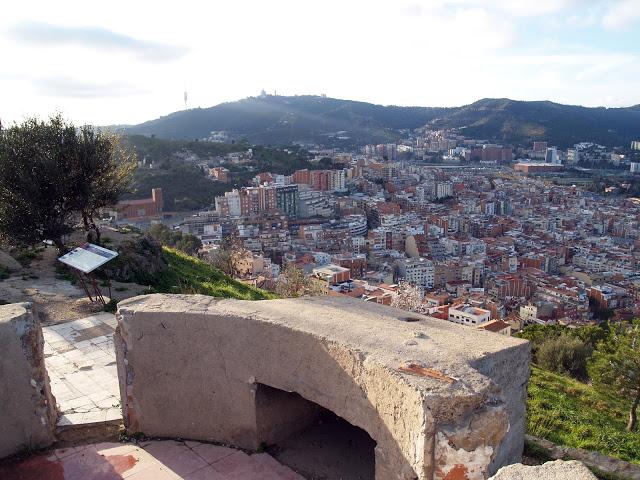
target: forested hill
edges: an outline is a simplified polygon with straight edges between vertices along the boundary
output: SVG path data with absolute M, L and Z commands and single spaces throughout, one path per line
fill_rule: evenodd
M 208 137 L 211 131 L 223 131 L 238 139 L 245 138 L 250 144 L 282 145 L 294 142 L 311 142 L 331 146 L 358 145 L 391 141 L 401 138 L 403 129 L 413 129 L 426 125 L 435 128 L 457 128 L 468 137 L 518 144 L 526 144 L 534 140 L 545 140 L 560 147 L 566 147 L 582 141 L 593 141 L 609 146 L 627 145 L 631 140 L 640 138 L 640 105 L 624 108 L 591 108 L 558 104 L 546 101 L 518 101 L 507 99 L 484 99 L 462 107 L 444 108 L 384 106 L 361 102 L 314 96 L 273 96 L 267 95 L 225 103 L 209 108 L 200 108 L 181 111 L 137 125 L 124 127 L 124 133 L 150 135 L 175 139 L 200 139 Z
M 412 129 L 422 126 L 442 113 L 446 109 L 436 108 L 380 106 L 368 103 L 314 96 L 266 96 L 246 98 L 240 101 L 225 103 L 210 108 L 185 110 L 134 126 L 126 127 L 125 132 L 179 139 L 205 138 L 213 131 L 224 131 L 245 139 L 252 144 L 264 144 L 279 145 L 294 142 L 315 142 L 325 144 L 337 144 L 344 143 L 363 144 L 373 142 L 393 141 L 398 138 L 400 129 Z

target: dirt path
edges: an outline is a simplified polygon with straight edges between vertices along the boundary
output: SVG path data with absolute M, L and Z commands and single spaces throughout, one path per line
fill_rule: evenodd
M 9 278 L 0 281 L 0 300 L 8 303 L 23 302 L 31 302 L 43 325 L 49 325 L 78 319 L 92 315 L 103 310 L 102 304 L 89 301 L 82 289 L 56 272 L 57 250 L 51 246 L 43 248 L 37 257 L 33 259 L 28 267 L 24 267 L 21 271 L 14 271 Z M 121 300 L 144 292 L 145 287 L 134 284 L 124 284 L 116 283 L 112 292 L 115 299 Z

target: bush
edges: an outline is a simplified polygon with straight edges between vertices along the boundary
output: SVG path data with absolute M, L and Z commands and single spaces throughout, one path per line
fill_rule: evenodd
M 161 274 L 167 269 L 167 264 L 163 258 L 162 249 L 161 245 L 152 238 L 145 236 L 140 237 L 122 242 L 118 250 L 119 255 L 105 266 L 104 271 L 106 277 L 116 281 L 127 283 L 132 282 L 144 285 L 151 285 L 157 282 Z
M 196 254 L 202 247 L 202 243 L 199 238 L 191 234 L 184 234 L 178 230 L 173 230 L 162 224 L 154 224 L 148 229 L 148 234 L 161 244 L 163 246 L 172 247 L 190 255 Z
M 110 299 L 110 301 L 104 305 L 103 310 L 106 312 L 111 313 L 115 313 L 117 310 L 117 304 L 118 302 L 114 299 Z
M 559 373 L 565 373 L 575 378 L 583 380 L 587 378 L 587 362 L 592 353 L 591 347 L 578 338 L 567 335 L 562 335 L 556 338 L 551 338 L 543 342 L 538 349 L 535 356 L 535 360 L 538 365 L 545 369 Z

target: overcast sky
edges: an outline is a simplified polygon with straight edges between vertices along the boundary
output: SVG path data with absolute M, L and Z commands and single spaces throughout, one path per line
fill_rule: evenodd
M 46 116 L 58 110 L 75 122 L 97 124 L 136 123 L 184 108 L 183 91 L 188 90 L 188 107 L 205 107 L 258 94 L 262 89 L 284 95 L 318 94 L 385 104 L 433 106 L 463 105 L 488 96 L 530 100 L 547 99 L 557 102 L 593 106 L 628 106 L 640 103 L 640 0 L 338 0 L 275 0 L 155 1 L 137 0 L 100 2 L 23 0 L 4 3 L 0 12 L 0 118 L 5 124 L 32 115 Z

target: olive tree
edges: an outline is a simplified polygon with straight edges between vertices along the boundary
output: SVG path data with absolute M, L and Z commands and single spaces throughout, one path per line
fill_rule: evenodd
M 612 325 L 608 338 L 599 343 L 588 365 L 589 374 L 595 386 L 603 389 L 607 389 L 625 397 L 631 402 L 627 427 L 627 431 L 637 431 L 637 409 L 640 402 L 640 321 L 636 319 L 633 323 Z
M 100 236 L 94 218 L 98 209 L 115 204 L 120 196 L 128 187 L 135 164 L 135 158 L 121 147 L 118 138 L 109 133 L 99 132 L 87 126 L 78 130 L 58 114 L 45 121 L 33 117 L 0 131 L 0 236 L 14 244 L 32 245 L 45 240 L 51 240 L 60 251 L 64 249 L 63 237 L 71 232 L 75 223 L 81 220 L 87 232 L 93 231 L 98 242 Z
M 93 232 L 96 242 L 100 242 L 100 231 L 94 218 L 99 210 L 116 204 L 121 196 L 128 191 L 136 164 L 134 154 L 122 147 L 119 137 L 109 132 L 96 131 L 92 126 L 82 126 L 77 134 L 75 154 L 71 159 L 72 184 L 74 188 L 75 208 L 81 216 L 84 228 L 88 236 L 88 240 L 92 240 Z
M 0 235 L 13 244 L 30 245 L 49 239 L 61 250 L 63 249 L 63 236 L 71 232 L 76 205 L 73 184 L 70 178 L 70 164 L 75 155 L 76 141 L 76 131 L 72 124 L 67 123 L 58 115 L 46 121 L 33 118 L 0 131 Z

